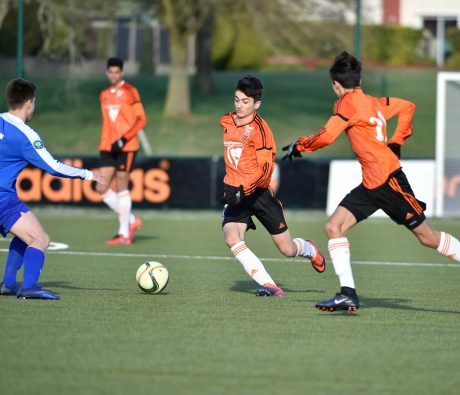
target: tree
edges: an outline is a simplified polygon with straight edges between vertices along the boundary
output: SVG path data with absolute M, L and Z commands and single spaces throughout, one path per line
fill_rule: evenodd
M 169 117 L 186 117 L 191 115 L 190 92 L 188 77 L 188 43 L 190 37 L 194 37 L 198 31 L 202 26 L 216 5 L 217 0 L 161 0 L 157 8 L 157 12 L 159 17 L 169 34 L 170 50 L 170 65 L 169 80 L 164 111 L 164 116 Z

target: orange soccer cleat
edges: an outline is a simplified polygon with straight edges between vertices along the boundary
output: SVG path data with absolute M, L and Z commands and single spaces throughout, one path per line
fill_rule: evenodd
M 129 238 L 127 238 L 121 235 L 115 235 L 114 237 L 105 241 L 106 244 L 111 245 L 131 245 L 132 243 L 131 239 Z
M 326 267 L 326 261 L 324 256 L 317 247 L 314 242 L 310 240 L 306 240 L 307 244 L 316 251 L 316 253 L 314 257 L 308 257 L 310 260 L 313 267 L 317 272 L 322 273 L 325 271 Z
M 131 243 L 134 239 L 135 233 L 140 229 L 142 225 L 142 221 L 141 218 L 137 217 L 136 216 L 134 222 L 130 224 L 129 229 L 129 238 L 131 241 Z

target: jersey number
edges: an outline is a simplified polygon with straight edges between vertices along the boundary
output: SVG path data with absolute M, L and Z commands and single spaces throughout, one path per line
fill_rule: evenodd
M 371 124 L 375 124 L 376 126 L 376 139 L 381 142 L 385 141 L 386 142 L 387 137 L 383 135 L 382 128 L 384 126 L 386 126 L 386 121 L 380 111 L 377 112 L 378 118 L 374 117 L 371 117 L 369 121 L 370 121 Z

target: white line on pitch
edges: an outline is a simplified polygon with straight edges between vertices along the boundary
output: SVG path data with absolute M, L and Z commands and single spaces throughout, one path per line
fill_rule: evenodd
M 142 253 L 122 253 L 100 252 L 67 251 L 47 251 L 47 254 L 74 255 L 81 256 L 96 256 L 119 257 L 135 257 L 153 259 L 162 258 L 204 260 L 234 260 L 235 258 L 231 256 L 211 256 L 189 255 L 156 254 Z M 361 265 L 397 266 L 418 267 L 429 267 L 444 268 L 449 267 L 456 268 L 460 268 L 460 264 L 426 263 L 396 262 L 368 261 L 353 261 L 352 264 Z M 262 261 L 285 262 L 289 261 L 291 259 L 285 258 L 261 258 Z M 8 252 L 8 249 L 0 249 L 0 252 Z

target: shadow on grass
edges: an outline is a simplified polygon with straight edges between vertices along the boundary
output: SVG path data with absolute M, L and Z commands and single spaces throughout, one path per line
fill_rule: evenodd
M 253 281 L 248 280 L 246 281 L 237 281 L 233 286 L 229 289 L 234 292 L 247 293 L 254 294 L 258 284 Z M 293 293 L 320 293 L 323 291 L 305 289 L 299 290 L 292 289 L 284 287 L 283 283 L 278 283 L 278 286 L 284 290 L 286 294 Z
M 103 288 L 99 287 L 95 288 L 79 287 L 81 286 L 72 285 L 72 283 L 61 281 L 46 281 L 42 282 L 38 282 L 41 287 L 51 291 L 54 293 L 54 291 L 52 291 L 52 288 L 70 289 L 75 290 L 99 291 L 120 291 L 120 288 Z
M 140 235 L 136 235 L 134 239 L 134 243 L 141 241 L 156 240 L 160 239 L 159 238 L 159 237 L 155 235 L 151 235 L 139 234 Z
M 360 297 L 361 307 L 368 308 L 377 308 L 390 309 L 410 311 L 429 312 L 437 313 L 460 314 L 460 310 L 448 310 L 428 308 L 410 306 L 406 303 L 410 303 L 412 301 L 409 299 L 404 299 L 382 298 L 374 298 Z

